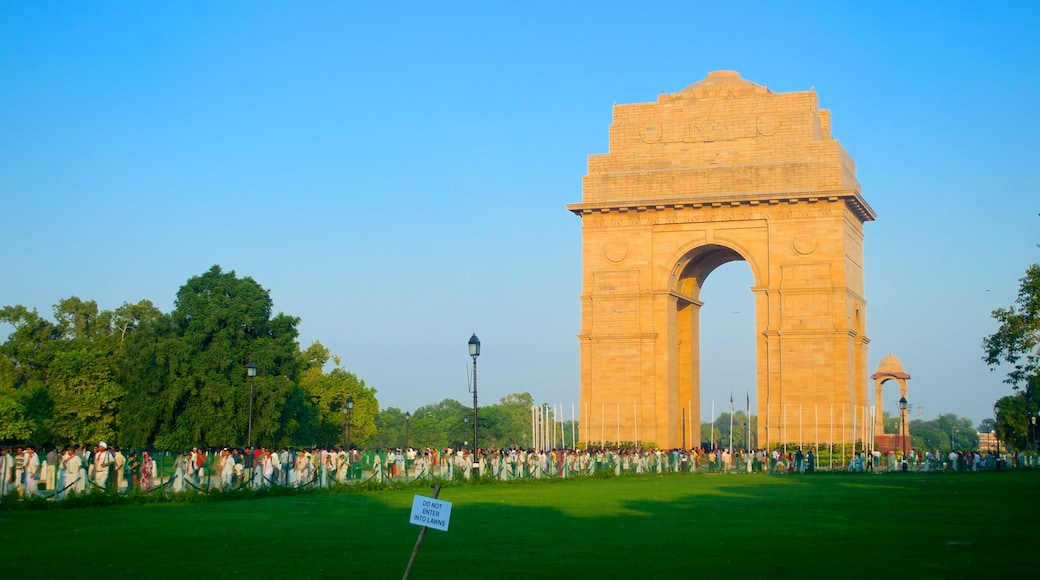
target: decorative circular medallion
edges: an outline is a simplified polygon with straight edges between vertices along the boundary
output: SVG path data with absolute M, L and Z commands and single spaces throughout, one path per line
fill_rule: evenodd
M 780 122 L 776 117 L 765 116 L 767 117 L 757 117 L 756 128 L 759 134 L 763 136 L 772 136 L 779 130 Z
M 626 259 L 628 251 L 628 245 L 622 240 L 615 239 L 607 242 L 604 251 L 604 255 L 607 260 L 613 263 L 620 263 Z
M 816 237 L 809 234 L 797 234 L 792 243 L 793 250 L 798 254 L 803 256 L 807 256 L 813 253 L 816 249 L 818 243 Z
M 642 141 L 648 144 L 652 144 L 657 142 L 661 139 L 662 135 L 661 127 L 658 125 L 656 126 L 646 126 L 640 132 L 640 137 Z

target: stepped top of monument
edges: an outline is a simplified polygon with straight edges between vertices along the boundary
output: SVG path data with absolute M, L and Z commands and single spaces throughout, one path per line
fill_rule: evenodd
M 772 93 L 766 86 L 760 85 L 742 78 L 739 72 L 726 70 L 708 72 L 704 79 L 693 84 L 677 93 L 659 95 L 659 102 L 662 102 L 685 98 L 702 98 L 765 95 Z
M 829 200 L 847 200 L 854 214 L 864 221 L 877 217 L 861 196 L 854 162 L 832 135 L 830 110 L 820 108 L 816 91 L 772 92 L 768 87 L 746 80 L 736 71 L 721 70 L 712 72 L 679 92 L 659 94 L 656 102 L 614 104 L 607 153 L 589 155 L 588 173 L 583 180 L 583 203 L 568 206 L 574 213 L 624 211 L 634 208 L 712 203 L 723 205 Z

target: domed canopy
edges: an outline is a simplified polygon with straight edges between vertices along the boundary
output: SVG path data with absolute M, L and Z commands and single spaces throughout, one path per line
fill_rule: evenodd
M 875 374 L 871 376 L 871 379 L 887 378 L 910 379 L 910 375 L 904 372 L 902 365 L 899 359 L 890 353 L 882 359 Z

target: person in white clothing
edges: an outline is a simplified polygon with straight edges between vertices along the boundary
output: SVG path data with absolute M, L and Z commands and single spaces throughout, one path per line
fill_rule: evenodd
M 0 497 L 4 497 L 12 486 L 11 481 L 13 478 L 13 471 L 14 459 L 7 448 L 0 448 Z
M 95 484 L 102 490 L 107 492 L 109 475 L 109 466 L 113 463 L 113 458 L 105 442 L 101 441 L 95 449 L 94 470 Z
M 66 449 L 63 462 L 65 467 L 66 476 L 65 481 L 66 493 L 74 492 L 79 493 L 85 489 L 85 481 L 83 481 L 81 472 L 82 466 L 82 459 L 71 449 Z
M 220 453 L 220 457 L 217 469 L 220 475 L 220 486 L 225 489 L 231 489 L 233 482 L 235 463 L 228 448 L 224 448 Z
M 31 445 L 26 448 L 23 466 L 25 477 L 25 496 L 38 495 L 38 485 L 40 474 L 40 461 L 34 446 Z

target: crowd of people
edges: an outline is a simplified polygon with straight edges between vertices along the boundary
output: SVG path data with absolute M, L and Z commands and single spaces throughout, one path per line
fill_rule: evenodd
M 0 496 L 13 492 L 25 495 L 39 495 L 43 486 L 54 498 L 97 491 L 124 493 L 136 488 L 145 492 L 164 490 L 175 492 L 211 489 L 261 488 L 275 486 L 322 488 L 365 481 L 383 482 L 424 477 L 445 480 L 479 478 L 508 479 L 588 476 L 606 472 L 616 475 L 675 472 L 744 473 L 805 473 L 828 468 L 861 472 L 906 469 L 925 471 L 974 471 L 997 468 L 1009 461 L 1015 467 L 1037 467 L 1037 454 L 1013 454 L 1007 457 L 975 451 L 908 453 L 906 459 L 894 452 L 856 451 L 850 459 L 836 464 L 832 457 L 821 467 L 815 449 L 784 451 L 711 449 L 633 450 L 601 449 L 569 450 L 499 449 L 481 450 L 477 456 L 467 449 L 369 449 L 318 447 L 308 449 L 224 448 L 210 451 L 197 448 L 174 454 L 120 449 L 103 441 L 92 447 L 82 446 L 48 450 L 43 458 L 34 445 L 0 450 Z

